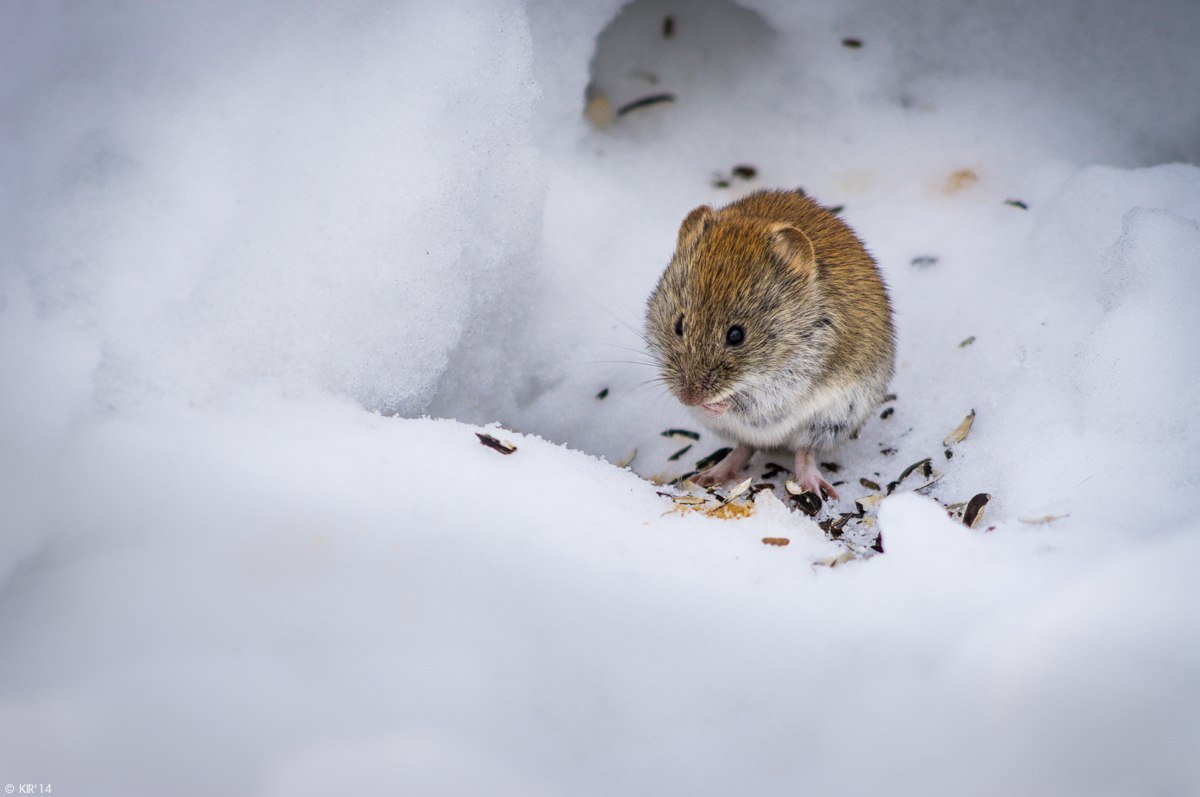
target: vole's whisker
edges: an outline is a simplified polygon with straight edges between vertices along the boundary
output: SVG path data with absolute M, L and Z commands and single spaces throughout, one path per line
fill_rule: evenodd
M 634 365 L 650 367 L 657 367 L 656 363 L 645 361 L 613 360 L 594 360 L 586 362 L 593 365 L 604 364 L 619 364 Z

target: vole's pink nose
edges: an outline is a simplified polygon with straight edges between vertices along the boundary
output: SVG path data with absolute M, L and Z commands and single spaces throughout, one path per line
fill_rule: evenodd
M 687 406 L 695 406 L 701 403 L 703 397 L 699 389 L 691 386 L 685 386 L 682 391 L 681 402 Z

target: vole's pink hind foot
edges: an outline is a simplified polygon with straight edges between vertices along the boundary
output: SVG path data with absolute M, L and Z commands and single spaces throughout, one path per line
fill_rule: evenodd
M 811 451 L 802 449 L 795 452 L 795 481 L 806 491 L 835 500 L 839 500 L 839 495 L 832 485 L 823 478 Z
M 699 473 L 699 474 L 691 479 L 701 486 L 711 486 L 724 484 L 738 479 L 754 452 L 753 448 L 743 445 L 739 445 L 717 464 Z

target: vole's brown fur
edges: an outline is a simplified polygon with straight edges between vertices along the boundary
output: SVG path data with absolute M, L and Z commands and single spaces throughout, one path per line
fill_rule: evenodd
M 703 205 L 690 213 L 681 227 L 676 252 L 650 298 L 647 314 L 648 337 L 670 389 L 684 404 L 704 406 L 710 426 L 741 444 L 735 454 L 708 474 L 708 481 L 733 479 L 755 448 L 787 447 L 797 452 L 797 477 L 803 469 L 811 485 L 833 489 L 816 474 L 811 451 L 834 446 L 854 431 L 880 401 L 893 370 L 894 338 L 889 300 L 875 263 L 855 234 L 837 217 L 798 193 L 764 191 L 752 194 L 717 211 Z M 730 329 L 741 327 L 743 341 L 731 345 Z

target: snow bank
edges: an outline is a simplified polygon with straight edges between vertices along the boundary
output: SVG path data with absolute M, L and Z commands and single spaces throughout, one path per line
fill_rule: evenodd
M 284 5 L 231 3 L 194 9 L 44 8 L 12 11 L 14 40 L 27 28 L 42 29 L 50 40 L 25 84 L 20 116 L 8 124 L 10 167 L 28 191 L 12 226 L 25 251 L 17 265 L 30 279 L 35 304 L 47 322 L 83 327 L 103 348 L 96 380 L 102 401 L 121 407 L 163 396 L 175 401 L 208 401 L 256 380 L 277 379 L 290 388 L 311 384 L 353 397 L 369 408 L 416 414 L 428 406 L 456 352 L 484 382 L 501 370 L 473 353 L 485 340 L 504 353 L 538 231 L 540 190 L 527 129 L 536 92 L 531 80 L 529 35 L 519 4 L 443 3 L 437 10 L 376 4 L 297 12 Z
M 1189 76 L 1200 70 L 1200 14 L 1194 4 L 993 6 L 851 3 L 561 4 L 546 1 L 419 5 L 364 2 L 326 9 L 267 3 L 178 8 L 10 4 L 0 11 L 0 211 L 0 524 L 0 781 L 52 783 L 60 793 L 328 793 L 329 788 L 450 794 L 775 793 L 1188 793 L 1200 783 L 1186 753 L 1200 743 L 1195 579 L 1198 333 L 1194 304 L 1200 248 L 1200 168 L 1163 162 L 1200 160 Z M 723 522 L 674 514 L 643 477 L 677 474 L 721 442 L 708 435 L 675 462 L 681 443 L 658 434 L 690 419 L 652 384 L 637 335 L 643 303 L 687 210 L 766 186 L 798 186 L 842 212 L 875 252 L 894 296 L 901 342 L 893 413 L 833 454 L 847 480 L 886 478 L 927 455 L 946 473 L 927 496 L 895 495 L 879 511 L 887 554 L 833 569 L 812 566 L 840 551 L 815 525 L 762 493 L 753 519 Z M 676 97 L 594 130 L 580 117 L 588 84 L 620 104 L 660 91 Z M 940 505 L 992 493 L 981 529 L 950 521 Z M 519 450 L 507 458 L 478 444 L 474 424 L 497 421 Z M 973 408 L 975 427 L 947 460 L 941 439 Z M 756 167 L 755 179 L 731 178 L 738 162 Z M 631 473 L 607 465 L 635 451 Z

